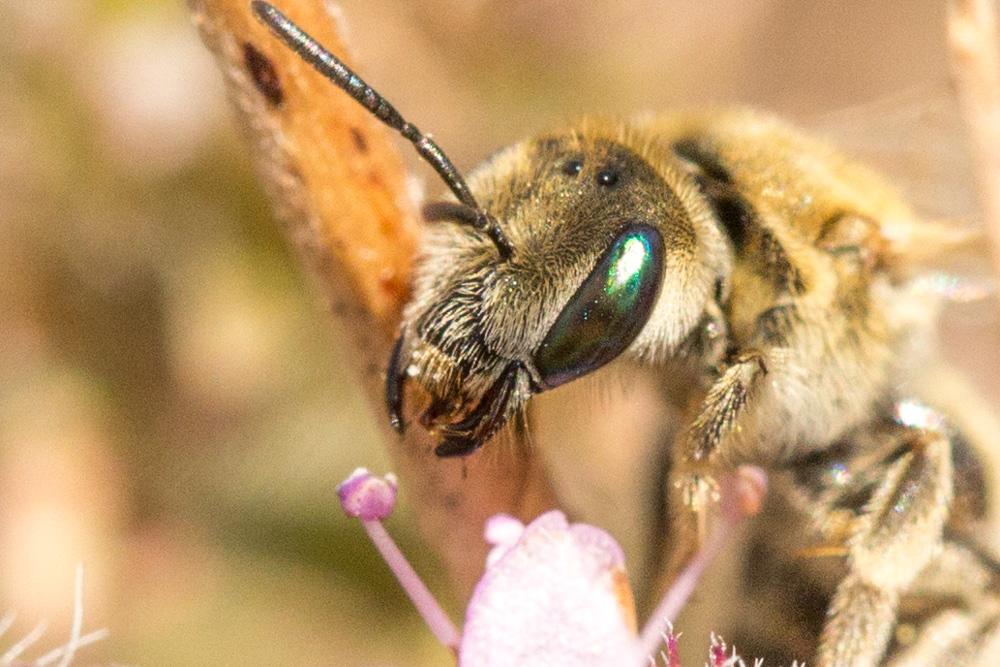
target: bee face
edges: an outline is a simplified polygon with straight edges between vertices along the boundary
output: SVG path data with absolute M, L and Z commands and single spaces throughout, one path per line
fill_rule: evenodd
M 403 379 L 412 377 L 431 397 L 420 419 L 425 426 L 438 428 L 444 437 L 437 451 L 441 455 L 466 454 L 483 444 L 531 395 L 578 378 L 627 353 L 650 358 L 671 352 L 697 322 L 716 283 L 726 275 L 725 248 L 686 175 L 664 160 L 663 151 L 628 126 L 585 123 L 572 130 L 531 140 L 503 151 L 473 173 L 469 185 L 484 208 L 498 222 L 511 246 L 511 255 L 505 259 L 486 237 L 470 227 L 444 223 L 430 230 L 415 280 L 414 297 L 406 312 L 402 335 L 389 371 L 389 406 L 398 415 L 401 409 Z

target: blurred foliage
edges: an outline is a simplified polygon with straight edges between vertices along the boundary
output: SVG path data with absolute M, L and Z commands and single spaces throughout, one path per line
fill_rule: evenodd
M 86 655 L 125 664 L 442 664 L 448 654 L 434 645 L 356 525 L 339 516 L 332 489 L 357 464 L 383 471 L 390 466 L 372 428 L 382 408 L 361 402 L 337 335 L 274 224 L 228 112 L 219 77 L 178 2 L 49 0 L 33 3 L 0 0 L 0 19 L 11 28 L 0 46 L 0 474 L 0 608 L 17 608 L 22 632 L 44 617 L 60 632 L 69 625 L 74 564 L 87 564 L 87 627 L 110 627 L 112 638 Z M 619 112 L 741 100 L 787 112 L 815 112 L 847 105 L 908 86 L 943 82 L 941 6 L 930 4 L 760 2 L 607 3 L 349 0 L 342 3 L 363 72 L 467 166 L 514 138 L 583 112 Z M 437 571 L 411 527 L 404 488 L 391 528 L 423 574 Z

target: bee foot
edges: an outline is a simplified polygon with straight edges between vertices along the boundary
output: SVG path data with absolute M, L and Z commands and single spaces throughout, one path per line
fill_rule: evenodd
M 712 475 L 700 472 L 694 472 L 683 476 L 675 483 L 677 488 L 681 489 L 684 505 L 694 512 L 702 513 L 708 510 L 712 503 L 716 502 L 720 499 L 719 486 Z

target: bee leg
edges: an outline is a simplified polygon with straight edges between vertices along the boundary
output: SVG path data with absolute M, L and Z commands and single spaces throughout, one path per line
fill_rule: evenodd
M 1000 655 L 1000 617 L 995 612 L 990 620 L 988 625 L 979 632 L 979 641 L 976 648 L 975 661 L 970 664 L 978 665 L 991 665 L 996 663 L 997 656 Z
M 997 570 L 990 555 L 976 553 L 954 541 L 954 534 L 948 527 L 944 528 L 945 543 L 934 563 L 923 570 L 907 591 L 906 596 L 934 605 L 934 613 L 927 613 L 918 605 L 915 612 L 907 615 L 901 610 L 896 631 L 892 657 L 887 664 L 893 667 L 934 667 L 945 664 L 994 665 L 1000 655 L 1000 601 L 995 593 Z M 957 490 L 948 523 L 954 522 L 959 500 Z M 956 465 L 956 474 L 961 480 L 961 472 Z
M 738 355 L 711 387 L 689 432 L 687 445 L 677 464 L 678 478 L 674 485 L 680 495 L 680 507 L 684 507 L 688 516 L 682 520 L 694 519 L 693 533 L 696 545 L 702 543 L 707 534 L 708 511 L 719 498 L 718 487 L 715 478 L 715 466 L 709 459 L 733 428 L 738 417 L 756 385 L 767 372 L 762 353 L 756 350 L 749 350 Z
M 751 349 L 738 354 L 723 372 L 719 379 L 712 385 L 692 426 L 692 460 L 697 461 L 704 460 L 717 449 L 727 435 L 732 431 L 737 419 L 759 381 L 767 372 L 763 353 L 755 349 Z
M 713 504 L 718 495 L 710 457 L 722 449 L 723 455 L 727 437 L 736 427 L 740 416 L 768 371 L 765 359 L 768 350 L 787 346 L 787 337 L 798 320 L 794 304 L 781 304 L 766 310 L 758 316 L 748 346 L 732 356 L 731 360 L 709 389 L 689 432 L 689 440 L 677 468 L 684 471 L 679 477 L 678 485 L 683 505 L 695 515 L 699 544 L 705 535 L 708 508 Z
M 734 354 L 731 360 L 709 390 L 691 429 L 690 455 L 693 461 L 705 460 L 723 444 L 727 435 L 732 432 L 743 409 L 752 397 L 753 392 L 768 371 L 765 359 L 769 350 L 788 346 L 788 336 L 799 320 L 794 304 L 779 304 L 764 311 L 757 318 L 748 346 Z
M 998 624 L 997 609 L 968 611 L 962 611 L 952 608 L 939 613 L 922 624 L 916 636 L 910 639 L 905 649 L 900 650 L 889 663 L 889 667 L 934 667 L 945 664 L 994 664 L 1000 647 L 1000 634 Z M 978 658 L 978 663 L 972 658 Z
M 847 575 L 838 585 L 828 611 L 828 620 L 821 636 L 816 664 L 822 667 L 877 665 L 883 656 L 895 624 L 899 598 L 937 553 L 952 496 L 952 472 L 951 443 L 942 433 L 907 430 L 900 436 L 910 440 L 900 456 L 889 464 L 883 477 L 862 512 L 854 519 L 848 540 Z

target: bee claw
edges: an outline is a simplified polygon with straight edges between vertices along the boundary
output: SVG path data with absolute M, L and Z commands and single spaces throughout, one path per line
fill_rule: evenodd
M 431 430 L 438 422 L 444 416 L 452 412 L 452 405 L 450 401 L 439 398 L 431 402 L 428 408 L 420 415 L 419 420 L 420 424 L 426 429 Z
M 483 395 L 478 404 L 466 417 L 457 423 L 445 425 L 442 428 L 446 435 L 434 451 L 440 457 L 464 456 L 473 453 L 494 435 L 506 421 L 508 416 L 507 411 L 508 405 L 517 383 L 518 374 L 522 369 L 520 362 L 511 362 L 504 370 L 499 377 Z

